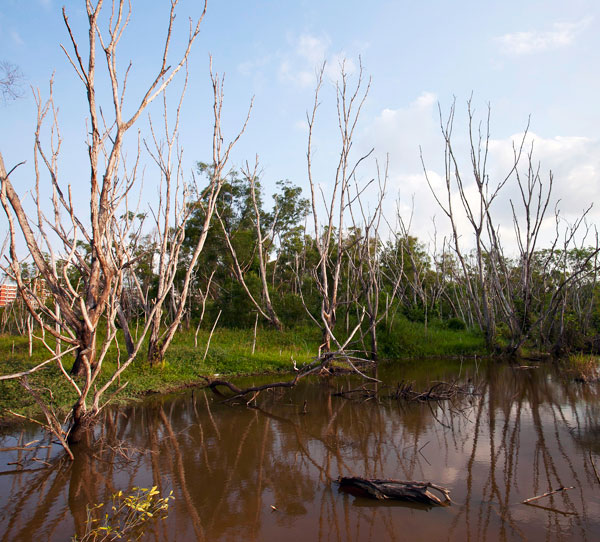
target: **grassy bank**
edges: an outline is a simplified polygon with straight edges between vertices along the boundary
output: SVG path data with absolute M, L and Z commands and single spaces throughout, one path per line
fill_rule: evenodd
M 320 335 L 316 327 L 306 328 L 299 327 L 280 332 L 269 329 L 258 329 L 256 345 L 253 353 L 253 330 L 220 328 L 214 332 L 204 360 L 209 330 L 199 330 L 196 344 L 193 330 L 178 333 L 162 364 L 151 368 L 142 354 L 122 375 L 121 383 L 129 382 L 116 400 L 130 400 L 151 393 L 163 393 L 198 384 L 203 376 L 218 374 L 226 377 L 259 373 L 279 373 L 292 371 L 292 359 L 299 365 L 312 360 L 319 348 Z M 411 358 L 477 353 L 483 353 L 484 345 L 480 335 L 466 330 L 459 331 L 433 327 L 426 328 L 421 324 L 402 320 L 391 331 L 380 333 L 381 358 Z M 34 344 L 33 356 L 29 357 L 27 337 L 18 336 L 0 336 L 1 374 L 7 374 L 27 369 L 46 359 L 47 352 Z M 49 365 L 28 379 L 60 410 L 66 410 L 75 401 L 75 394 L 55 365 Z M 0 381 L 0 416 L 6 417 L 8 409 L 27 415 L 37 415 L 37 406 L 16 381 Z M 120 363 L 116 347 L 111 350 L 104 364 L 103 375 L 111 375 Z M 352 348 L 362 348 L 361 343 Z M 67 356 L 71 364 L 73 357 Z

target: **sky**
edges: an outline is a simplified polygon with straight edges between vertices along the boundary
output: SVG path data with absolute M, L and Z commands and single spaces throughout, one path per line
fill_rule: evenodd
M 196 160 L 210 160 L 212 119 L 209 71 L 209 54 L 215 71 L 225 75 L 223 120 L 225 140 L 236 135 L 254 99 L 249 124 L 232 157 L 231 165 L 238 168 L 258 156 L 265 190 L 272 193 L 277 180 L 286 179 L 307 189 L 306 155 L 307 137 L 306 114 L 314 102 L 315 70 L 326 61 L 325 78 L 315 129 L 314 151 L 315 178 L 328 195 L 340 150 L 334 87 L 343 59 L 351 80 L 355 82 L 360 63 L 371 85 L 354 137 L 354 158 L 374 149 L 373 156 L 358 169 L 358 183 L 366 183 L 376 175 L 375 158 L 382 164 L 390 157 L 385 211 L 392 223 L 397 205 L 405 222 L 412 216 L 411 233 L 430 243 L 436 230 L 440 238 L 449 230 L 424 178 L 421 153 L 434 190 L 444 191 L 444 142 L 440 130 L 440 111 L 444 120 L 454 102 L 456 110 L 453 137 L 469 195 L 474 193 L 468 160 L 466 104 L 470 97 L 476 122 L 485 121 L 490 107 L 490 184 L 498 182 L 511 169 L 513 141 L 519 141 L 529 122 L 527 149 L 533 144 L 533 160 L 545 182 L 553 172 L 552 211 L 559 209 L 565 224 L 572 223 L 593 203 L 588 215 L 591 225 L 600 223 L 600 205 L 594 205 L 600 192 L 600 110 L 597 99 L 600 94 L 600 4 L 595 0 L 412 1 L 298 0 L 211 0 L 190 60 L 187 92 L 182 113 L 180 136 L 186 170 L 192 172 Z M 0 106 L 0 148 L 7 167 L 26 161 L 11 177 L 21 195 L 33 188 L 33 135 L 36 119 L 34 91 L 47 98 L 50 78 L 54 76 L 54 95 L 63 142 L 60 161 L 61 183 L 70 184 L 84 209 L 89 188 L 89 167 L 86 161 L 86 103 L 83 88 L 60 46 L 70 47 L 61 12 L 63 4 L 78 38 L 85 38 L 84 1 L 75 0 L 0 0 L 0 59 L 19 66 L 24 75 L 23 98 Z M 136 104 L 158 64 L 169 2 L 132 0 L 132 18 L 118 55 L 122 69 L 132 63 L 126 103 Z M 511 181 L 505 188 L 493 211 L 507 246 L 515 247 L 510 201 L 518 201 L 518 187 Z M 180 0 L 172 58 L 183 46 L 188 18 L 200 15 L 201 3 L 196 0 Z M 146 202 L 155 197 L 157 175 L 148 161 L 140 187 Z M 553 236 L 554 219 L 549 216 L 543 228 L 546 242 Z M 149 134 L 146 115 L 137 124 L 143 138 Z M 170 105 L 175 103 L 182 79 L 171 88 Z M 463 216 L 459 218 L 466 243 L 470 235 Z M 155 120 L 161 114 L 157 103 L 149 112 Z

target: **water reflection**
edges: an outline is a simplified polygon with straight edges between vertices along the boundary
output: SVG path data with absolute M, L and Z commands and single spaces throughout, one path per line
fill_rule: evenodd
M 477 385 L 482 395 L 461 396 L 446 402 L 409 403 L 387 398 L 388 388 L 380 389 L 377 398 L 355 401 L 331 395 L 358 384 L 350 378 L 316 380 L 289 391 L 262 394 L 253 408 L 221 404 L 218 398 L 201 390 L 107 412 L 89 451 L 78 453 L 73 463 L 56 459 L 57 450 L 43 448 L 43 460 L 54 464 L 53 468 L 0 475 L 0 540 L 67 540 L 72 533 L 83 533 L 87 503 L 106 502 L 116 490 L 156 485 L 163 494 L 175 490 L 168 519 L 149 526 L 145 540 L 317 540 L 321 541 L 396 540 L 596 540 L 600 534 L 599 484 L 591 462 L 600 450 L 599 407 L 596 384 L 579 384 L 560 379 L 550 367 L 525 370 L 494 365 L 450 367 L 424 363 L 399 370 L 381 369 L 381 378 L 393 387 L 400 380 L 416 380 L 415 387 L 437 379 Z M 341 475 L 433 481 L 450 489 L 455 505 L 444 509 L 378 504 L 338 492 L 335 480 Z M 34 431 L 23 435 L 2 437 L 0 448 L 37 439 Z M 523 499 L 565 486 L 576 486 L 524 506 Z M 7 473 L 20 452 L 3 453 L 1 469 Z

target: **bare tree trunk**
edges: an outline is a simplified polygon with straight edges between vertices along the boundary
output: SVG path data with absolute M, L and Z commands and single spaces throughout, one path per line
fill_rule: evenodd
M 246 118 L 236 137 L 223 148 L 223 137 L 221 123 L 221 114 L 223 102 L 223 82 L 217 74 L 213 74 L 211 66 L 211 76 L 214 100 L 213 105 L 213 117 L 214 121 L 213 134 L 213 160 L 209 183 L 198 202 L 204 213 L 204 217 L 201 232 L 189 261 L 186 262 L 187 268 L 174 309 L 174 313 L 171 321 L 158 339 L 156 348 L 153 353 L 149 353 L 149 358 L 155 361 L 162 360 L 178 329 L 184 315 L 187 299 L 197 263 L 206 241 L 211 223 L 215 214 L 218 197 L 224 182 L 225 170 L 231 151 L 242 135 L 247 125 L 252 107 L 252 101 Z M 170 282 L 172 286 L 178 259 L 170 262 L 172 273 Z M 179 230 L 184 231 L 189 213 L 179 224 Z M 160 150 L 156 152 L 160 158 Z
M 125 343 L 128 356 L 132 355 L 135 349 L 134 342 L 131 335 L 129 328 L 129 324 L 125 314 L 122 307 L 120 302 L 117 307 L 117 312 L 120 326 L 123 332 Z
M 317 209 L 319 205 L 315 191 L 316 186 L 313 175 L 312 152 L 312 144 L 316 118 L 325 65 L 323 65 L 318 75 L 312 114 L 307 116 L 309 129 L 307 151 L 307 170 L 310 187 L 315 239 L 315 243 L 319 254 L 319 261 L 312 274 L 316 280 L 316 285 L 321 298 L 322 346 L 327 350 L 331 349 L 332 340 L 338 341 L 332 335 L 336 326 L 341 272 L 346 254 L 345 239 L 345 220 L 348 208 L 352 203 L 349 199 L 349 182 L 354 178 L 358 166 L 371 154 L 372 150 L 352 163 L 351 152 L 354 132 L 370 87 L 370 79 L 363 91 L 363 72 L 361 64 L 356 84 L 353 89 L 348 88 L 349 78 L 343 62 L 341 68 L 340 80 L 336 85 L 337 110 L 340 135 L 340 156 L 336 169 L 331 197 L 326 204 L 327 221 L 323 229 L 319 224 Z M 335 228 L 337 233 L 337 239 L 333 237 Z
M 131 363 L 141 346 L 142 337 L 125 363 L 99 383 L 103 360 L 116 336 L 117 303 L 122 292 L 124 271 L 132 264 L 126 257 L 126 242 L 131 225 L 127 210 L 127 196 L 136 184 L 139 152 L 131 168 L 122 153 L 126 134 L 136 123 L 149 104 L 165 90 L 179 71 L 185 66 L 193 44 L 199 33 L 206 6 L 196 21 L 191 21 L 178 60 L 168 53 L 175 47 L 171 42 L 178 0 L 173 0 L 168 8 L 167 29 L 158 69 L 133 108 L 123 101 L 129 69 L 123 74 L 117 69 L 118 45 L 130 20 L 131 7 L 126 0 L 114 0 L 107 16 L 102 15 L 103 1 L 85 3 L 88 24 L 87 44 L 78 43 L 63 7 L 63 17 L 71 43 L 71 50 L 63 49 L 83 86 L 87 101 L 89 117 L 86 122 L 87 152 L 90 168 L 89 216 L 82 218 L 71 197 L 70 187 L 64 187 L 58 177 L 58 159 L 61 143 L 51 85 L 50 98 L 44 103 L 38 91 L 35 95 L 38 111 L 34 150 L 34 200 L 37 212 L 35 218 L 29 218 L 9 178 L 13 170 L 7 172 L 0 154 L 0 202 L 9 222 L 10 246 L 9 272 L 16 282 L 29 312 L 42 331 L 42 341 L 46 332 L 71 347 L 52 359 L 57 361 L 63 375 L 78 397 L 72 408 L 70 442 L 77 442 L 100 411 L 103 395 Z M 17 254 L 17 231 L 21 234 L 45 288 L 53 297 L 56 306 L 52 311 L 45 303 L 45 294 L 25 281 Z M 47 174 L 50 180 L 50 213 L 45 217 L 39 185 Z M 70 374 L 63 365 L 63 357 L 75 349 L 77 355 Z M 50 141 L 48 147 L 41 142 L 46 117 L 51 118 Z M 105 71 L 101 80 L 108 82 L 108 89 L 97 88 L 96 71 L 103 66 Z M 74 267 L 80 279 L 75 283 L 67 272 Z M 102 325 L 108 330 L 100 342 L 97 335 Z M 46 234 L 48 226 L 58 238 L 58 244 Z M 120 220 L 116 213 L 124 209 L 126 218 Z M 13 374 L 2 378 L 19 378 Z M 87 404 L 91 392 L 94 398 Z

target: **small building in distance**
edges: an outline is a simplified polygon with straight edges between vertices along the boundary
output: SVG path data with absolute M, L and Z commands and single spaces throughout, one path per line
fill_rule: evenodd
M 0 285 L 0 307 L 4 307 L 11 304 L 16 299 L 17 295 L 17 285 L 11 281 L 5 278 Z

